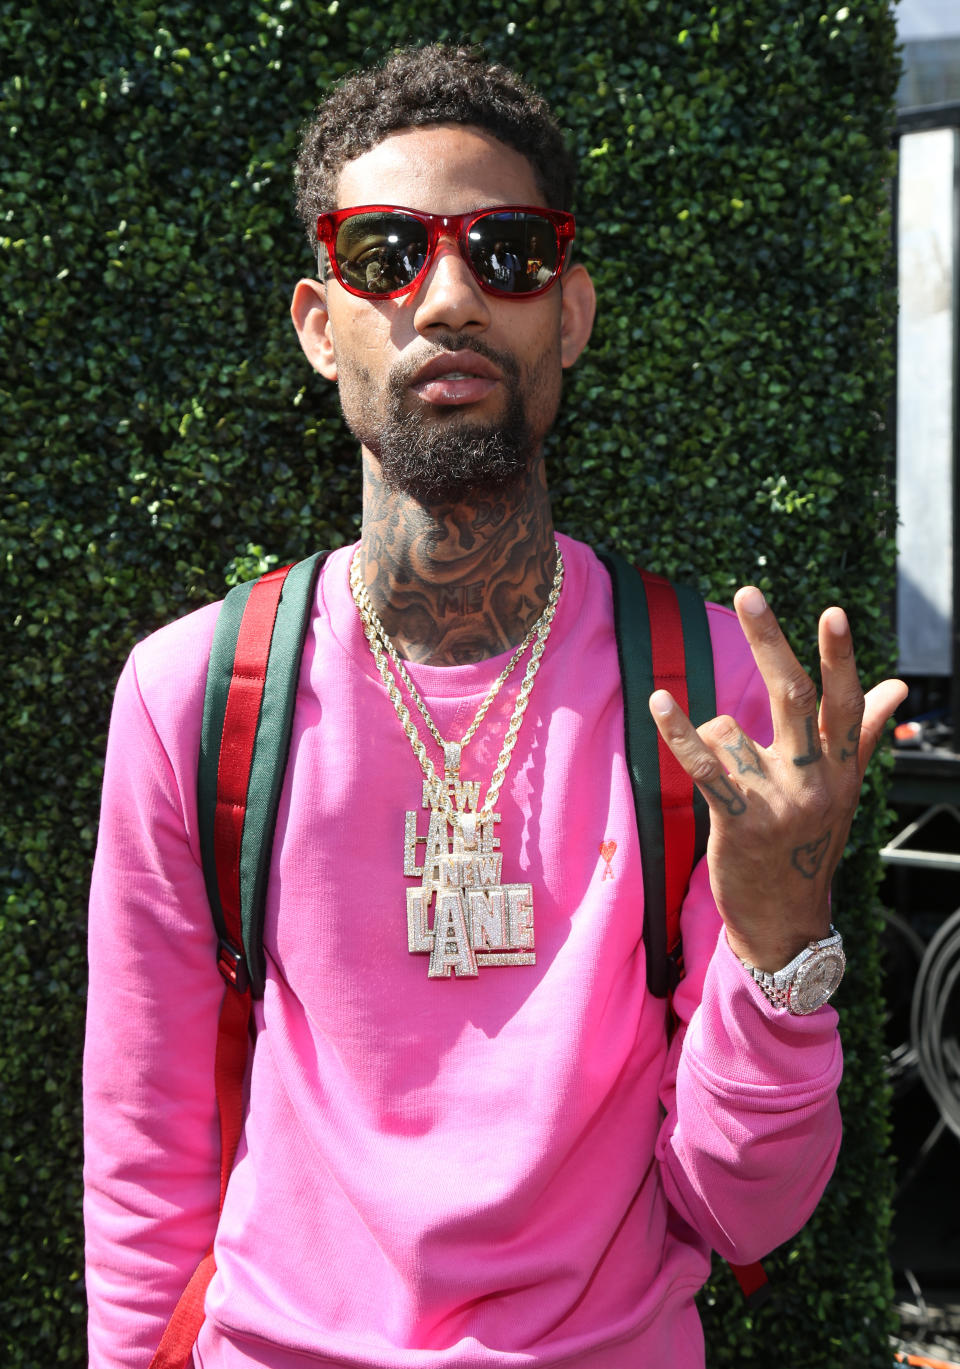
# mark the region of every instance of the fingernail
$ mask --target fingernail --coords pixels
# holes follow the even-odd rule
[[[673,700],[669,693],[663,690],[658,690],[651,695],[650,704],[652,710],[660,716],[665,717],[669,715],[673,707]]]
[[[742,591],[739,597],[739,604],[748,615],[759,616],[766,608],[766,601],[760,590],[755,587],[749,587]]]
[[[830,612],[827,622],[828,629],[833,635],[840,636],[845,635],[848,630],[848,621],[845,612],[840,607],[835,607]]]

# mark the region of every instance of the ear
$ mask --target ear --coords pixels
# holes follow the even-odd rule
[[[291,304],[291,315],[301,346],[311,365],[324,377],[335,382],[337,378],[337,368],[329,317],[323,283],[313,279],[301,279],[295,288]]]
[[[562,295],[561,316],[561,365],[565,368],[572,366],[580,355],[591,334],[596,308],[595,290],[591,279],[585,267],[578,262],[563,274],[561,282]]]

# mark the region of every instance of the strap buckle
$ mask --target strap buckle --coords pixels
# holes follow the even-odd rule
[[[221,937],[218,944],[217,967],[221,975],[228,984],[240,993],[246,992],[250,983],[249,974],[244,954]]]

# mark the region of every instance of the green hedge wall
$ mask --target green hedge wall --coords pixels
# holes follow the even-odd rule
[[[889,127],[897,72],[893,21],[885,0],[823,5],[804,0],[734,0],[693,7],[670,0],[396,0],[390,5],[344,0],[220,0],[214,8],[182,2],[0,0],[0,215],[3,550],[4,771],[0,1191],[4,1362],[12,1367],[84,1363],[78,1094],[84,994],[84,909],[111,686],[135,639],[278,559],[352,539],[359,526],[359,466],[330,388],[307,372],[285,312],[292,284],[311,264],[292,212],[289,166],[299,124],[327,82],[411,39],[472,39],[524,73],[551,98],[582,160],[579,250],[597,281],[601,309],[594,341],[572,379],[550,453],[558,525],[693,580],[722,600],[744,579],[762,584],[808,660],[816,610],[837,598],[850,608],[866,673],[879,675],[889,654],[890,511],[884,489],[893,301],[888,246]],[[874,900],[882,783],[868,790],[835,905],[853,952],[843,995],[846,1142],[829,1199],[806,1230],[771,1260],[776,1300],[751,1320],[721,1270],[702,1298],[712,1365],[788,1361],[799,1369],[888,1365],[889,1282],[884,1253],[890,1201]]]

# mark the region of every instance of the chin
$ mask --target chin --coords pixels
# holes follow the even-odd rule
[[[516,489],[530,474],[537,445],[521,410],[512,409],[503,419],[478,422],[469,413],[457,413],[451,420],[424,422],[420,412],[389,420],[374,441],[366,444],[379,463],[382,478],[388,489],[407,495],[426,507],[501,497]]]

